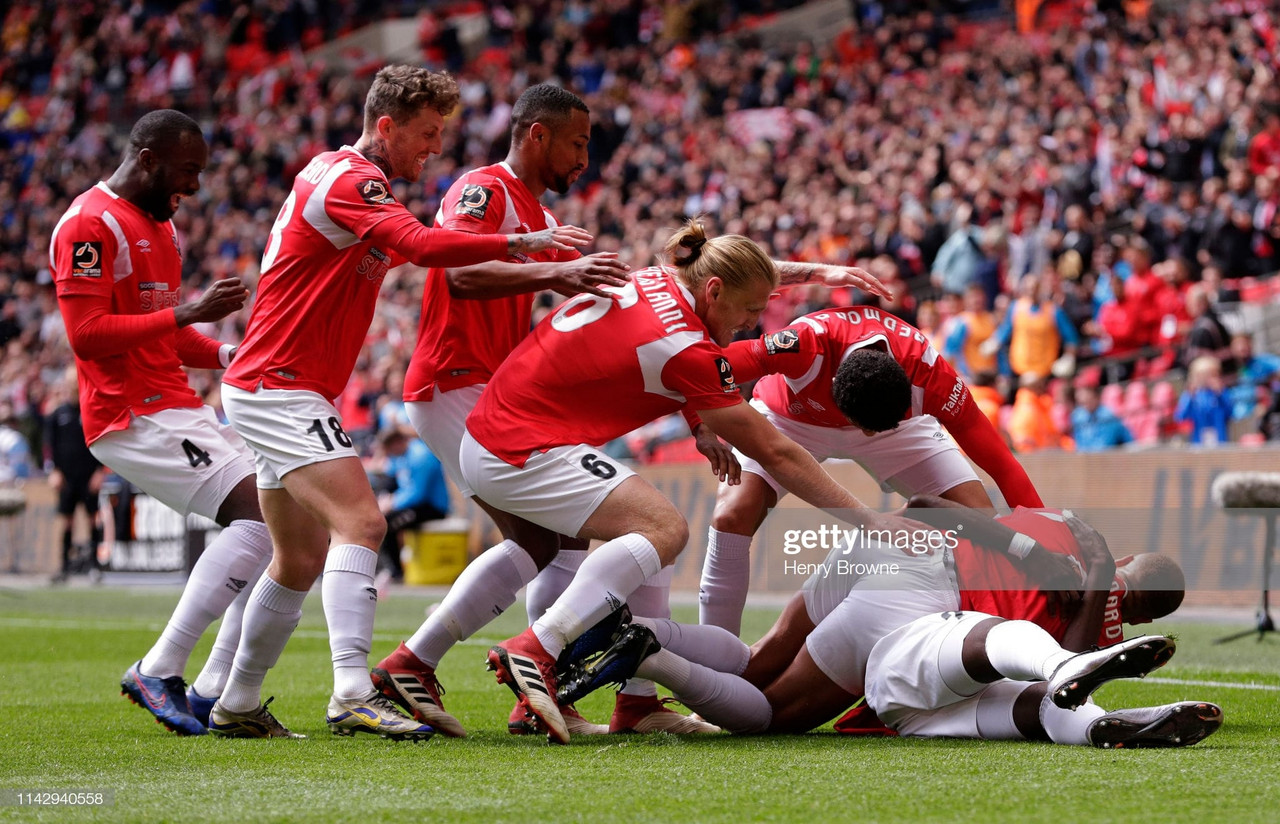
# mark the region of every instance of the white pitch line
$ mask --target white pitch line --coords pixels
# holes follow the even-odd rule
[[[1148,676],[1142,681],[1149,683],[1226,688],[1280,692],[1280,685],[1274,685],[1189,679],[1183,679],[1163,677],[1152,677]]]
[[[87,631],[112,631],[160,632],[165,624],[136,622],[86,622],[73,619],[37,619],[14,617],[0,617],[0,626],[39,629],[65,629]],[[473,637],[457,643],[458,645],[490,647],[500,642],[502,638],[491,638]],[[328,632],[320,630],[296,630],[291,636],[312,639],[328,639]],[[411,631],[403,634],[383,633],[374,633],[372,640],[386,642],[401,642]]]

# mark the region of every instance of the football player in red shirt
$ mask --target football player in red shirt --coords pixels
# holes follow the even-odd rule
[[[277,549],[246,610],[244,635],[228,685],[211,712],[210,730],[233,736],[269,736],[272,731],[262,725],[261,683],[278,658],[300,616],[301,604],[316,577],[323,572],[322,591],[336,681],[326,720],[334,734],[372,733],[394,739],[426,739],[434,730],[405,716],[372,687],[367,662],[377,597],[373,579],[385,523],[359,459],[333,402],[349,379],[372,320],[377,295],[388,268],[406,261],[422,266],[460,266],[517,254],[570,248],[591,238],[577,227],[557,227],[527,234],[481,235],[427,228],[391,194],[391,179],[418,180],[429,157],[441,150],[444,119],[460,98],[451,76],[405,65],[379,70],[366,98],[363,133],[355,145],[317,155],[301,171],[270,232],[264,254],[257,298],[234,367],[224,375],[222,398],[229,420],[256,453],[259,494]]]
[[[940,429],[944,426],[967,455],[993,477],[1010,506],[1040,507],[1042,502],[1025,471],[973,399],[963,379],[918,330],[896,317],[872,306],[814,312],[760,339],[735,343],[726,350],[735,375],[742,383],[757,378],[752,404],[773,424],[821,461],[833,458],[855,459],[886,487],[908,496],[915,494],[937,495],[973,508],[992,509],[992,502],[968,462]],[[720,484],[708,540],[700,591],[700,621],[738,632],[748,590],[751,539],[783,491],[756,462],[737,454],[744,470],[740,485]]]
[[[433,271],[427,283],[418,341],[406,380],[405,399],[410,420],[464,494],[471,494],[460,474],[457,457],[466,418],[498,366],[529,332],[534,290],[553,289],[564,294],[586,292],[605,298],[602,287],[624,285],[625,266],[612,255],[600,254],[582,258],[574,251],[552,251],[464,268]],[[489,513],[504,535],[499,551],[483,553],[462,575],[441,604],[414,635],[374,668],[373,678],[380,689],[423,721],[456,736],[464,733],[460,724],[442,709],[435,669],[446,651],[488,621],[493,609],[506,609],[524,585],[529,622],[534,623],[561,594],[586,556],[586,542],[563,536],[477,501]],[[511,148],[505,162],[466,172],[450,189],[436,218],[439,226],[473,232],[535,231],[558,222],[537,199],[547,190],[564,194],[586,167],[590,124],[588,107],[573,93],[547,83],[526,90],[513,106]],[[609,727],[589,723],[572,708],[561,708],[571,734],[631,731],[705,732],[713,729],[662,707],[652,685],[636,679],[621,692]],[[817,277],[828,285],[855,285],[873,290],[883,288],[862,270],[776,261],[784,285]],[[629,602],[636,615],[668,616],[666,572],[636,590]],[[706,426],[696,430],[699,447],[715,464],[724,448]],[[508,723],[512,733],[531,729],[519,704]]]
[[[237,278],[216,281],[199,300],[181,304],[182,263],[178,234],[171,220],[183,198],[196,194],[209,151],[197,122],[174,109],[145,114],[132,128],[123,161],[110,178],[77,197],[55,227],[50,242],[50,261],[57,297],[76,364],[86,443],[99,461],[154,498],[185,515],[197,512],[224,527],[195,564],[176,609],[156,645],[122,678],[122,691],[172,731],[185,735],[204,735],[210,697],[222,691],[239,638],[240,618],[250,588],[271,556],[272,544],[257,501],[252,457],[244,443],[190,388],[183,366],[221,370],[234,355],[234,347],[203,336],[192,325],[219,320],[243,306],[248,292]],[[217,643],[189,698],[182,676],[190,653],[205,628],[226,612]]]
[[[831,480],[806,451],[793,444],[743,402],[722,349],[736,331],[752,327],[778,283],[778,268],[753,242],[736,234],[708,239],[700,223],[691,222],[665,246],[675,264],[634,273],[630,284],[609,298],[582,295],[564,304],[529,335],[495,373],[469,418],[459,457],[464,478],[474,493],[489,504],[563,534],[605,541],[585,562],[565,592],[529,630],[490,651],[490,662],[557,742],[569,739],[554,699],[554,659],[565,645],[674,560],[687,540],[687,524],[668,500],[628,469],[605,456],[598,446],[656,418],[679,410],[694,410],[722,437],[770,468],[784,485],[815,506],[849,510],[845,515],[869,523],[879,518]]]
[[[496,369],[530,330],[534,293],[547,288],[568,296],[584,292],[606,298],[603,286],[626,286],[629,267],[610,252],[583,256],[575,249],[549,249],[467,267],[432,269],[426,281],[417,343],[405,380],[406,414],[421,438],[440,459],[447,475],[464,495],[471,495],[462,479],[457,458],[467,417]],[[372,670],[374,685],[420,720],[453,737],[466,734],[459,721],[443,709],[435,669],[446,650],[489,618],[489,607],[508,608],[523,585],[531,624],[560,593],[586,555],[586,542],[557,534],[477,500],[501,531],[504,540],[494,552],[481,553],[419,630]],[[511,112],[511,148],[504,162],[467,171],[447,190],[435,219],[436,227],[477,234],[538,232],[560,224],[538,198],[549,189],[563,196],[586,168],[591,124],[587,105],[572,91],[541,83],[522,92]],[[575,733],[605,733],[609,727],[589,723],[568,706],[562,713]],[[531,731],[519,706],[508,727],[514,734]],[[479,617],[469,601],[483,601]]]
[[[670,687],[682,701],[731,731],[794,733],[820,726],[863,693],[893,731],[904,735],[1043,740],[1103,747],[1184,747],[1202,740],[1221,724],[1221,709],[1204,701],[1105,712],[1087,699],[1106,680],[1144,675],[1168,661],[1174,650],[1173,640],[1154,635],[1119,641],[1119,622],[1145,623],[1171,613],[1183,599],[1182,570],[1168,558],[1151,554],[1114,562],[1102,536],[1066,512],[1021,510],[994,522],[976,510],[946,510],[953,527],[962,526],[967,539],[954,542],[954,573],[984,590],[976,593],[956,586],[945,551],[910,557],[892,546],[855,543],[835,549],[763,640],[750,649],[719,628],[636,618],[652,635],[631,631],[606,657],[640,659],[637,673]],[[1049,611],[1050,594],[1032,586],[1033,577],[1004,556],[973,545],[1016,545],[1029,540],[1027,559],[1046,553],[1069,555],[1086,569],[1084,598],[1077,605],[1055,599],[1058,611]],[[880,724],[874,713],[863,713],[859,720],[867,733]],[[976,601],[1006,611],[995,614],[969,611]],[[1079,652],[1097,639],[1109,645],[1100,651]],[[912,498],[912,504],[946,505],[941,499]],[[840,562],[876,570],[838,570]],[[992,592],[997,585],[1017,590]]]

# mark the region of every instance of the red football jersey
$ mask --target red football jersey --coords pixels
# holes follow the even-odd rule
[[[752,394],[778,415],[800,422],[825,427],[849,427],[851,422],[839,411],[832,396],[832,381],[841,363],[852,351],[869,346],[886,347],[903,367],[913,386],[910,415],[931,414],[947,425],[971,399],[963,380],[929,343],[925,335],[897,317],[873,307],[852,307],[840,310],[826,310],[803,316],[783,329],[756,340],[734,343],[728,351],[736,373],[743,382],[767,371],[756,384]],[[755,369],[743,362],[750,359],[760,363]]]
[[[514,466],[523,466],[530,454],[563,445],[601,445],[686,406],[694,410],[728,407],[742,402],[727,359],[693,309],[693,296],[674,278],[674,268],[652,267],[633,274],[632,283],[616,291],[616,300],[583,294],[567,302],[535,328],[496,372],[467,421],[467,429],[483,447]]]
[[[450,295],[444,269],[432,269],[426,283],[416,346],[405,379],[405,401],[430,401],[437,386],[442,392],[487,382],[519,342],[530,332],[533,293],[483,300],[455,300]],[[523,234],[556,227],[560,224],[503,162],[467,172],[447,191],[435,220],[438,227],[480,234]],[[571,260],[581,256],[577,251],[550,250],[506,258],[512,262],[542,262]]]
[[[836,428],[850,427],[850,421],[837,409],[831,386],[840,365],[852,352],[869,345],[884,348],[900,363],[912,385],[909,417],[928,414],[938,419],[969,457],[993,477],[1010,506],[1040,506],[1044,505],[1030,480],[992,424],[978,408],[963,378],[931,345],[923,333],[893,315],[873,307],[854,307],[838,310],[826,310],[801,317],[787,327],[754,340],[733,343],[726,351],[734,374],[744,382],[759,377],[752,394],[780,416],[811,425]]]
[[[474,236],[427,228],[391,195],[389,183],[382,171],[351,146],[318,155],[298,174],[271,230],[262,261],[262,273],[246,334],[224,381],[249,392],[260,386],[273,389],[306,389],[332,400],[341,393],[352,371],[373,318],[377,296],[387,270],[408,260],[419,265],[461,266],[506,256],[507,242],[501,235]]]
[[[134,341],[119,336],[109,342],[96,335],[92,349],[114,353],[92,358],[75,357],[85,438],[91,444],[105,433],[127,428],[132,416],[150,414],[164,409],[199,407],[203,402],[189,386],[179,353],[179,332],[172,310],[180,302],[181,258],[177,235],[171,221],[159,222],[101,182],[76,198],[57,224],[50,240],[50,263],[56,290],[74,347],[83,355],[83,349],[76,345],[81,321],[105,315],[157,315],[145,328],[135,325]],[[77,308],[93,307],[89,312],[71,310],[65,299],[74,296]],[[202,337],[190,330],[183,330],[188,335]]]
[[[1028,620],[1038,625],[1061,641],[1071,617],[1049,613],[1047,597],[1006,554],[976,546],[962,539],[953,551],[960,590],[960,610],[973,610],[1013,620]],[[1058,510],[1020,508],[996,519],[1004,525],[1034,538],[1049,550],[1067,555],[1080,562],[1082,575],[1084,570],[1083,559],[1074,536]],[[1098,646],[1107,646],[1123,639],[1122,618],[1119,607],[1124,591],[1122,582],[1117,576],[1113,581],[1105,611]]]

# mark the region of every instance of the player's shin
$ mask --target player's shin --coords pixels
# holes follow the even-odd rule
[[[307,591],[290,590],[264,574],[254,590],[245,610],[241,643],[225,688],[219,700],[222,705],[231,712],[244,713],[256,710],[261,704],[261,686],[267,673],[277,662],[289,638],[299,622]]]
[[[374,582],[377,560],[376,551],[350,543],[331,547],[326,558],[322,583],[322,599],[329,635],[334,670],[335,696],[341,699],[365,699],[374,693],[368,670],[368,654],[370,650],[377,600],[377,592]]]
[[[193,683],[193,688],[198,695],[207,698],[217,698],[222,694],[229,676],[241,638],[244,614],[253,591],[270,559],[269,555],[260,562],[258,570],[225,612],[212,648],[201,671]]]
[[[692,625],[680,623],[666,619],[637,618],[632,621],[647,627],[653,632],[661,647],[691,662],[703,665],[719,672],[741,675],[750,660],[750,648],[736,636],[729,631],[716,626]]]
[[[469,637],[514,603],[518,592],[538,575],[536,563],[516,542],[506,540],[483,553],[465,568],[437,608],[405,645],[426,665],[435,668],[445,653],[456,643]]]
[[[714,671],[706,667],[692,663],[667,650],[660,650],[644,660],[636,672],[638,676],[656,681],[671,690],[680,701],[709,721],[729,731],[739,733],[759,733],[767,730],[772,718],[772,710],[767,699],[761,691],[739,677]]]
[[[237,520],[221,531],[201,556],[193,568],[178,604],[160,638],[143,659],[140,669],[146,675],[160,677],[182,674],[191,651],[200,637],[213,621],[222,615],[241,592],[250,586],[264,559],[271,556],[271,540],[265,524],[255,521]]]
[[[657,551],[649,540],[636,533],[629,533],[602,545],[591,553],[564,594],[532,628],[547,654],[554,658],[558,656],[566,644],[576,638],[587,628],[594,625],[627,600],[645,580],[658,573],[662,565]]]
[[[530,625],[536,623],[564,592],[575,576],[588,554],[586,550],[573,550],[561,548],[554,559],[529,582],[525,591],[527,617]]]
[[[721,627],[737,635],[741,632],[741,620],[748,592],[750,576],[750,551],[752,536],[719,531],[709,526],[707,548],[699,589],[699,623]]]

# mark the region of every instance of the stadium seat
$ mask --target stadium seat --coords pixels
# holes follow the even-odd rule
[[[1149,408],[1148,399],[1148,390],[1144,381],[1131,381],[1125,388],[1123,400],[1123,411],[1127,416],[1144,412]]]
[[[1072,405],[1060,402],[1056,402],[1051,406],[1050,416],[1054,426],[1059,432],[1071,432],[1071,427],[1070,417],[1072,410]]]
[[[1136,443],[1143,444],[1154,444],[1160,442],[1161,430],[1161,416],[1153,410],[1144,410],[1134,414],[1126,416],[1124,420]]]
[[[1164,417],[1171,417],[1176,407],[1178,394],[1172,382],[1168,381],[1159,381],[1152,386],[1149,407]]]
[[[1123,388],[1121,385],[1112,383],[1103,387],[1100,396],[1100,403],[1118,415],[1123,415]]]

